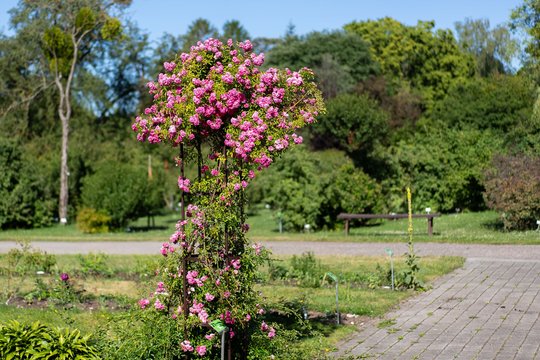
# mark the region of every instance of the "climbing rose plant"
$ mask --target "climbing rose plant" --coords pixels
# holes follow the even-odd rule
[[[215,39],[209,39],[192,47],[190,53],[183,53],[172,61],[164,63],[164,72],[158,75],[158,80],[147,85],[154,102],[136,120],[132,126],[140,142],[163,143],[178,148],[179,154],[175,161],[180,169],[178,185],[182,195],[182,215],[169,241],[162,244],[161,253],[165,260],[155,292],[139,301],[139,306],[146,311],[156,312],[176,323],[180,336],[179,343],[170,345],[180,348],[186,357],[204,357],[219,353],[220,337],[208,324],[214,320],[222,320],[229,329],[228,336],[231,345],[238,356],[245,357],[251,334],[263,335],[271,339],[276,335],[276,328],[262,321],[261,316],[265,312],[258,295],[252,288],[257,267],[264,259],[266,252],[259,244],[250,244],[246,236],[248,229],[244,212],[244,190],[258,173],[269,166],[279,154],[303,140],[297,131],[314,120],[324,109],[321,95],[314,82],[314,73],[306,68],[297,71],[272,69],[260,70],[265,55],[252,52],[252,45],[249,40],[235,44],[230,40],[225,43]],[[195,169],[188,175],[188,163]]]

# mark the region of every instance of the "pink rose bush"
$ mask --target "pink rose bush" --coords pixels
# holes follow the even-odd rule
[[[265,311],[259,304],[260,299],[252,288],[256,267],[268,254],[259,244],[251,245],[246,237],[244,192],[250,181],[261,171],[271,165],[275,158],[292,146],[302,142],[302,138],[297,132],[304,126],[313,122],[318,114],[324,110],[321,95],[314,82],[314,73],[306,68],[297,71],[259,68],[264,62],[264,54],[254,54],[249,40],[235,44],[230,40],[226,43],[211,38],[192,47],[190,53],[181,53],[175,60],[164,63],[164,70],[156,80],[147,84],[149,94],[153,97],[153,102],[131,125],[139,141],[155,144],[164,143],[179,149],[176,162],[180,169],[178,186],[182,201],[182,214],[170,239],[160,246],[164,264],[159,273],[162,278],[154,293],[139,302],[139,307],[145,311],[155,311],[175,322],[182,339],[174,346],[196,357],[205,357],[216,353],[220,338],[208,325],[212,320],[221,319],[229,329],[228,338],[235,351],[247,351],[234,344],[255,329],[271,339],[276,335],[276,330],[265,323],[256,327]],[[189,164],[196,168],[196,175],[188,177],[184,168]]]

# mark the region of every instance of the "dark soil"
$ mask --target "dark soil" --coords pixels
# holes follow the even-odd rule
[[[36,300],[28,301],[21,297],[13,297],[6,302],[6,305],[13,306],[17,308],[34,309],[46,309],[50,308],[67,309],[77,309],[85,311],[97,311],[104,310],[111,311],[126,310],[130,308],[130,306],[111,299],[86,299],[79,303],[60,304],[56,301],[52,300]]]

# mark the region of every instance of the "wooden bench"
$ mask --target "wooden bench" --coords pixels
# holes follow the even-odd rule
[[[337,218],[341,220],[345,220],[345,231],[346,235],[349,235],[349,221],[357,219],[401,219],[408,218],[409,214],[354,214],[340,213]],[[438,212],[433,214],[412,214],[412,218],[427,218],[427,225],[428,235],[431,236],[433,235],[433,218],[442,216]]]

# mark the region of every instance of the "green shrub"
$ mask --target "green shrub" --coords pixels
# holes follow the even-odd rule
[[[174,360],[186,358],[186,354],[178,344],[184,340],[183,331],[178,321],[160,316],[156,312],[133,310],[126,313],[113,315],[107,325],[96,334],[100,337],[96,343],[102,358],[109,360],[158,359],[163,360]],[[316,336],[309,331],[309,325],[301,319],[298,314],[286,309],[288,304],[277,304],[273,308],[278,308],[279,313],[271,312],[265,314],[265,321],[276,330],[277,335],[270,341],[267,333],[261,332],[255,323],[250,339],[247,357],[242,358],[255,360],[264,359],[291,359],[306,360],[315,358],[318,349],[308,349],[298,342],[302,335]],[[214,359],[220,359],[220,347],[209,347],[205,358]],[[233,346],[245,346],[239,336],[235,336]]]
[[[22,324],[16,321],[11,321],[0,326],[0,358],[8,360],[23,359],[30,359],[34,360],[45,359],[85,359],[89,360],[100,359],[96,349],[89,343],[90,335],[82,336],[79,330],[61,329],[52,329],[37,322],[30,325]]]
[[[11,321],[4,325],[0,325],[0,358],[5,359],[32,359],[33,355],[29,351],[39,346],[48,330],[46,327],[38,322],[35,322],[31,325],[23,325],[16,321]]]
[[[111,221],[111,217],[104,213],[91,208],[83,208],[78,212],[77,219],[77,225],[78,229],[85,233],[104,233],[109,231],[109,224]]]
[[[291,259],[291,273],[288,275],[293,279],[297,279],[299,287],[319,287],[322,276],[322,271],[321,267],[319,263],[312,252],[304,253],[300,256],[294,255]]]
[[[7,282],[0,293],[2,297],[6,297],[8,303],[11,297],[18,294],[27,276],[32,274],[36,277],[38,271],[50,273],[53,267],[56,263],[56,259],[54,255],[50,255],[40,250],[33,250],[28,241],[23,242],[18,242],[19,248],[14,248],[9,251],[6,257],[6,261],[0,267],[0,274],[7,276]]]
[[[140,278],[144,278],[154,276],[160,265],[160,259],[143,259],[137,258],[135,264],[131,267],[130,274],[134,274],[139,276]]]
[[[26,159],[19,144],[0,138],[0,229],[15,228],[26,228],[46,226],[51,224],[56,203],[52,198],[51,194],[47,193],[46,177],[41,175],[41,168],[33,158]]]
[[[109,225],[112,228],[118,229],[126,226],[129,220],[135,219],[142,215],[145,215],[145,193],[147,186],[147,174],[144,168],[140,167],[135,167],[125,164],[108,162],[98,169],[95,174],[86,177],[83,181],[82,200],[83,206],[95,209],[106,214],[111,217]]]
[[[90,335],[82,336],[78,329],[71,330],[69,329],[55,329],[45,334],[41,348],[30,350],[34,355],[33,359],[70,359],[81,360],[100,359],[95,347],[89,344]]]
[[[96,332],[100,337],[97,344],[101,355],[108,360],[156,359],[168,360],[181,359],[183,355],[181,347],[177,345],[183,341],[183,331],[178,325],[178,321],[171,320],[161,316],[156,312],[132,310],[126,313],[114,315],[103,331]]]
[[[288,272],[287,268],[284,266],[280,264],[276,263],[276,261],[269,261],[268,268],[268,275],[270,280],[282,280],[287,278]]]
[[[406,187],[410,186],[415,198],[412,210],[423,212],[425,208],[430,207],[433,212],[453,212],[457,209],[476,211],[485,209],[485,203],[482,194],[484,190],[483,183],[483,176],[485,169],[489,167],[493,154],[501,148],[503,142],[489,130],[482,131],[472,129],[465,131],[438,126],[424,129],[420,129],[411,137],[400,141],[389,149],[388,160],[392,175],[382,181],[390,211],[399,212],[406,210],[406,199],[403,194]]]
[[[26,303],[31,303],[35,300],[40,301],[46,300],[50,298],[51,292],[49,286],[40,278],[36,278],[34,288],[28,293],[24,296],[24,299]]]
[[[371,289],[379,288],[386,285],[391,284],[391,268],[384,268],[377,262],[375,272],[368,274],[365,281],[368,287]]]
[[[78,258],[80,265],[81,272],[85,275],[90,275],[97,276],[95,275],[108,276],[112,276],[113,272],[108,263],[109,261],[109,256],[103,253],[90,253],[86,255],[78,255]]]
[[[253,201],[262,199],[280,213],[282,217],[284,228],[290,231],[302,231],[305,224],[309,224],[311,229],[334,228],[337,223],[337,215],[341,212],[377,212],[382,210],[382,199],[380,186],[361,170],[354,167],[352,161],[342,151],[332,150],[310,152],[302,147],[298,147],[283,155],[265,174],[261,174],[249,196]]]
[[[536,228],[536,221],[540,219],[540,158],[535,158],[521,155],[519,156],[496,156],[493,160],[493,168],[487,171],[485,175],[485,197],[489,207],[499,212],[506,230],[522,230]]]
[[[46,283],[41,278],[36,278],[35,287],[23,297],[27,303],[31,303],[36,300],[38,301],[43,300],[48,300],[50,304],[55,304],[70,307],[75,303],[82,303],[85,299],[85,291],[83,287],[79,285],[67,276],[68,277],[64,280],[60,277],[54,278]],[[66,275],[65,273],[60,276]]]
[[[325,188],[325,199],[324,222],[329,227],[334,224],[339,213],[379,213],[383,211],[384,207],[383,202],[382,189],[380,185],[361,170],[356,168],[350,163],[346,163],[339,168],[334,174],[329,183]]]

